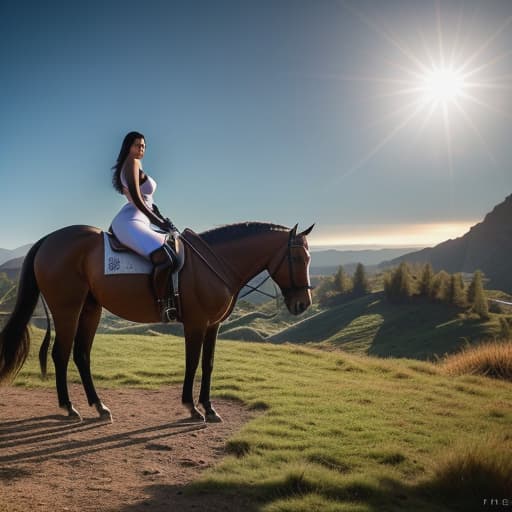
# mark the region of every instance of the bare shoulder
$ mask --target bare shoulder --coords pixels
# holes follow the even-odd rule
[[[128,156],[123,166],[123,169],[127,171],[131,171],[135,170],[138,171],[141,166],[140,159],[135,158]]]
[[[126,165],[135,165],[140,166],[141,164],[141,163],[140,159],[128,156],[126,159],[125,164]]]

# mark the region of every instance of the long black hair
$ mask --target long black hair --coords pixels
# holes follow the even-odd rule
[[[114,170],[112,178],[112,183],[116,191],[122,194],[123,192],[123,187],[121,181],[120,174],[124,163],[129,153],[131,147],[136,139],[145,139],[144,135],[136,131],[132,131],[127,134],[124,139],[121,148],[115,165],[110,169]]]

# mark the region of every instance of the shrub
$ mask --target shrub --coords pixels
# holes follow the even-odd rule
[[[484,343],[476,346],[464,348],[461,352],[446,357],[442,362],[443,369],[450,375],[459,375],[468,374],[481,375],[505,380],[512,381],[512,342],[508,340],[499,342],[497,341]]]
[[[484,499],[500,497],[507,498],[512,488],[512,459],[510,455],[512,448],[510,438],[502,439],[480,439],[470,444],[457,444],[446,453],[437,464],[434,480],[425,486],[443,502],[448,501],[459,506],[461,510],[480,510]]]

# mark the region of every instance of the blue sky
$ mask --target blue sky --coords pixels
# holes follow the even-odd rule
[[[427,245],[461,233],[512,192],[512,91],[512,3],[508,0],[463,1],[409,0],[356,1],[310,0],[154,1],[29,2],[21,0],[4,9],[1,17],[0,126],[1,164],[0,247],[12,249],[68,224],[89,224],[106,228],[124,201],[110,186],[110,172],[124,135],[133,129],[145,133],[147,145],[144,169],[158,181],[156,203],[180,228],[189,227],[199,231],[230,222],[261,220],[288,225],[318,223],[311,240],[315,244]],[[425,76],[439,68],[462,70],[464,81],[455,99],[425,99]]]

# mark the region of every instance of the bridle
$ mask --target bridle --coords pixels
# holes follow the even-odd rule
[[[285,262],[287,261],[290,287],[280,287],[283,294],[292,291],[312,290],[314,288],[308,282],[305,284],[298,284],[295,276],[293,263],[292,250],[295,249],[305,249],[304,245],[296,242],[296,237],[292,229],[290,232],[286,249],[278,263],[273,271],[268,268],[268,274],[256,287],[246,284],[245,286],[250,289],[239,297],[239,299],[244,297],[253,292],[257,292],[273,299],[277,299],[279,294],[272,295],[259,289],[267,280],[271,278],[275,281],[275,277],[278,273]]]
[[[304,245],[296,242],[296,238],[291,230],[288,242],[286,252],[274,271],[268,274],[275,280],[274,276],[278,273],[286,258],[287,259],[290,287],[280,287],[284,294],[285,293],[291,291],[295,291],[310,290],[314,288],[308,282],[304,284],[297,283],[294,273],[292,251],[294,249],[305,249]]]

